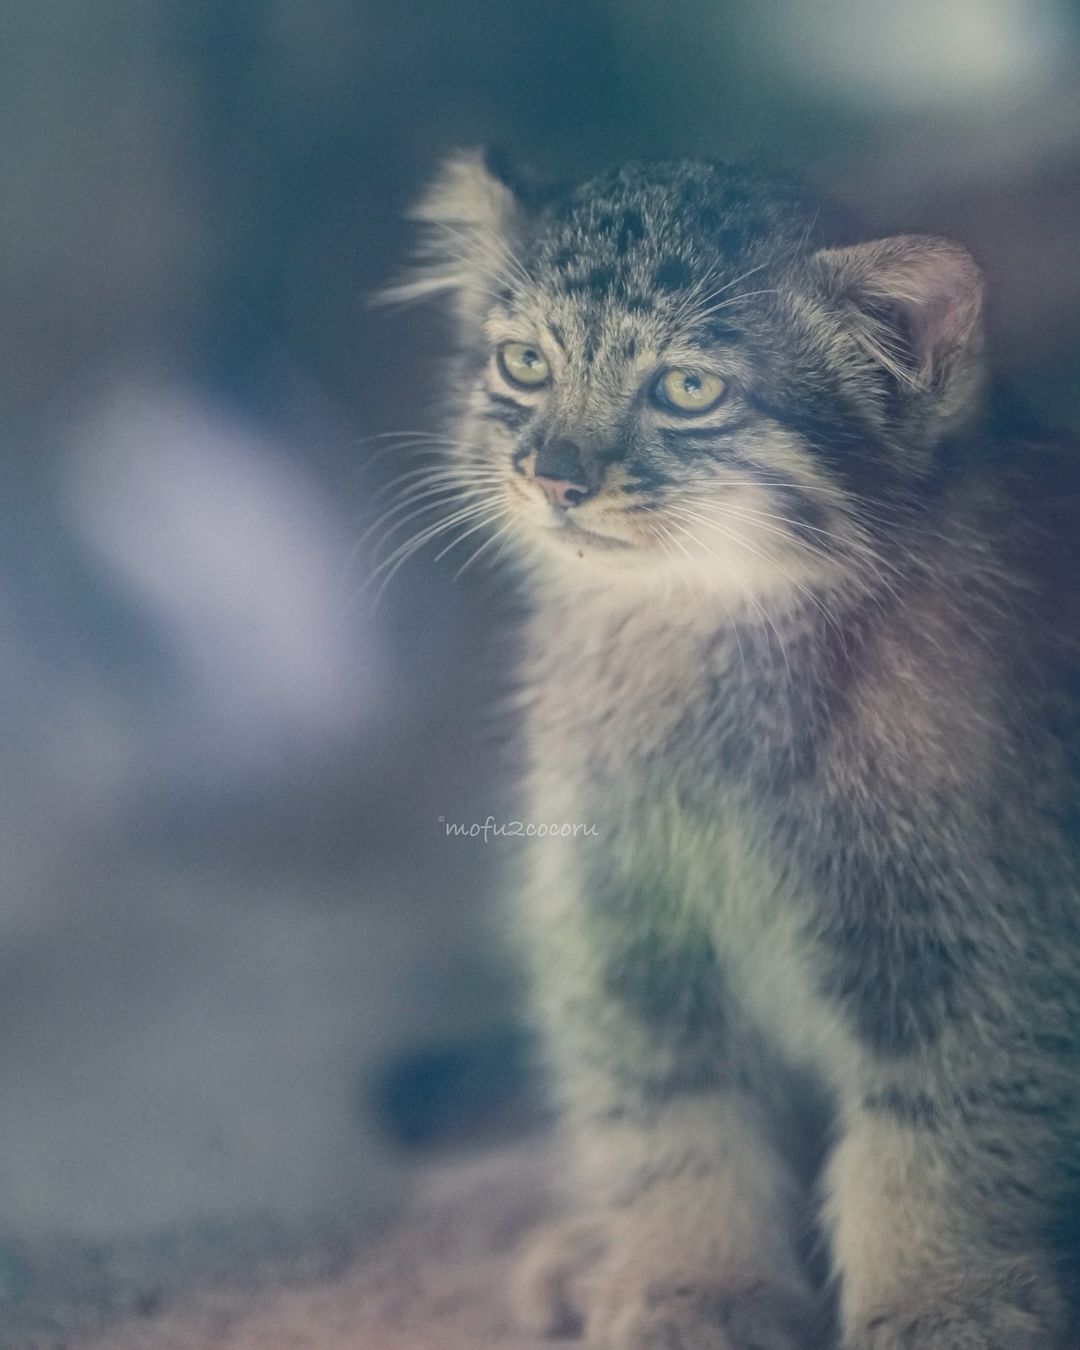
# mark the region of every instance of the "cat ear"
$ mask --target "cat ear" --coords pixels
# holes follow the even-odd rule
[[[479,150],[457,151],[445,161],[430,188],[409,215],[423,226],[417,265],[407,277],[383,290],[377,298],[384,302],[408,302],[446,293],[454,294],[463,318],[477,320],[497,295],[513,280],[517,265],[512,257],[524,210],[507,177],[495,172],[487,156]]]
[[[982,344],[982,277],[975,262],[963,247],[942,239],[915,235],[897,236],[859,245],[821,250],[810,258],[829,301],[841,312],[845,330],[892,378],[901,392],[937,394],[956,403],[969,393],[978,368]]]

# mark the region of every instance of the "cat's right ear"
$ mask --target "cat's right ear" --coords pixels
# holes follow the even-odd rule
[[[520,280],[520,266],[514,256],[525,208],[508,171],[499,159],[478,150],[455,151],[443,164],[435,180],[409,216],[422,226],[417,262],[409,274],[380,293],[377,300],[388,303],[403,303],[445,294],[453,296],[459,315],[468,324],[478,324],[491,303]]]

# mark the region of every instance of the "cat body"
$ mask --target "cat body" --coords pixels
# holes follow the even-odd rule
[[[914,236],[866,243],[798,189],[744,170],[688,163],[626,167],[580,188],[531,200],[471,155],[452,160],[420,212],[430,228],[430,263],[402,293],[453,292],[461,321],[460,440],[441,478],[458,523],[512,535],[531,607],[520,670],[530,818],[589,822],[595,834],[533,840],[519,913],[567,1156],[572,1214],[526,1260],[521,1304],[534,1326],[615,1350],[748,1350],[813,1344],[825,1326],[804,1251],[810,1217],[819,1206],[837,1282],[840,1338],[849,1350],[1064,1350],[1070,1322],[1068,1244],[1080,1187],[1080,880],[1074,814],[1074,640],[1067,449],[1027,427],[1006,434],[985,386],[978,270],[959,246]],[[798,1155],[808,1082],[826,1105],[829,1147],[818,1198]]]

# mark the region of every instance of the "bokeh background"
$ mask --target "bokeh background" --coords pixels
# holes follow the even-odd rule
[[[467,823],[511,814],[514,729],[497,705],[513,602],[498,576],[418,553],[373,604],[372,570],[404,535],[378,548],[360,539],[408,457],[386,433],[437,429],[448,327],[437,311],[373,309],[370,295],[400,270],[410,243],[402,214],[450,147],[495,142],[553,177],[584,176],[616,159],[687,155],[760,159],[836,191],[883,228],[949,232],[967,242],[989,275],[997,361],[1047,417],[1080,423],[1080,14],[1063,0],[730,0],[551,0],[540,6],[473,0],[5,0],[0,6],[0,1194],[0,1325],[47,1330],[73,1303],[116,1307],[146,1295],[114,1253],[197,1253],[247,1233],[252,1252],[396,1212],[422,1159],[524,1126],[514,967],[500,944],[499,906],[515,848],[446,836],[440,817]]]

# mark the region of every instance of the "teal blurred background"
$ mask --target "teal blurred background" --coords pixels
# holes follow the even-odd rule
[[[518,1119],[499,1096],[514,1063],[515,979],[498,943],[499,899],[515,849],[445,836],[439,817],[465,822],[510,814],[513,730],[495,710],[511,602],[498,579],[421,553],[400,570],[377,608],[366,584],[379,553],[358,542],[402,456],[380,452],[384,432],[436,428],[447,327],[437,312],[374,310],[368,297],[399,270],[411,240],[402,215],[453,145],[499,143],[544,175],[582,177],[616,159],[681,155],[762,159],[840,194],[882,228],[949,232],[967,243],[988,273],[996,360],[1048,417],[1079,420],[1080,14],[1059,0],[920,0],[902,5],[696,0],[551,0],[547,5],[407,0],[10,0],[0,8],[0,714],[0,1098],[0,1318],[49,1320],[89,1251],[212,1226],[343,1224],[399,1205],[416,1157],[483,1138]]]

